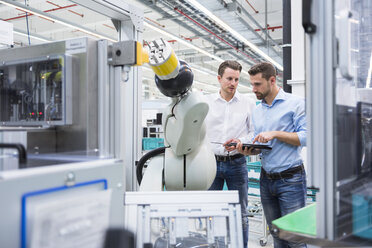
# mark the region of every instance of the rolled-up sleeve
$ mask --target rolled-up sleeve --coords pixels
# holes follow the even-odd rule
[[[301,146],[306,146],[306,138],[307,134],[306,121],[305,107],[305,103],[304,99],[300,99],[294,114],[293,119],[295,128],[295,132],[297,133]]]

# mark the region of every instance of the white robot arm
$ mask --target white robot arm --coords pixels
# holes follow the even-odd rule
[[[165,147],[164,155],[159,155],[153,158],[150,162],[141,181],[140,186],[140,191],[159,191],[164,189],[169,190],[207,190],[213,182],[216,172],[216,164],[214,154],[206,137],[206,129],[204,121],[209,109],[208,104],[202,100],[200,93],[192,92],[188,90],[192,87],[193,78],[193,74],[189,66],[184,62],[178,60],[171,47],[168,43],[160,39],[148,43],[150,52],[150,65],[156,74],[155,81],[160,91],[165,95],[172,98],[171,104],[164,110],[163,117],[163,123]]]

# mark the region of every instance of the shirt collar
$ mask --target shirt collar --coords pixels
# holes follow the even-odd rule
[[[233,101],[236,99],[238,101],[240,100],[242,96],[241,95],[237,90],[236,91],[232,99],[230,100]],[[216,94],[215,92],[214,98],[216,102],[219,99],[225,101],[226,101],[226,100],[222,98],[219,91]]]
[[[274,99],[271,106],[272,106],[278,101],[283,100],[283,101],[287,99],[287,96],[285,92],[280,88],[278,93]],[[263,100],[262,99],[262,103],[267,106],[269,105]]]

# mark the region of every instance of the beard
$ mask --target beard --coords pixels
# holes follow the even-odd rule
[[[264,95],[261,93],[255,93],[258,100],[260,100],[264,99]]]

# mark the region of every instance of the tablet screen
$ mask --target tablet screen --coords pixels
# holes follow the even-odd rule
[[[252,148],[262,149],[266,149],[270,150],[273,148],[267,145],[257,144],[243,144],[243,148],[247,147],[249,148],[254,147]]]

